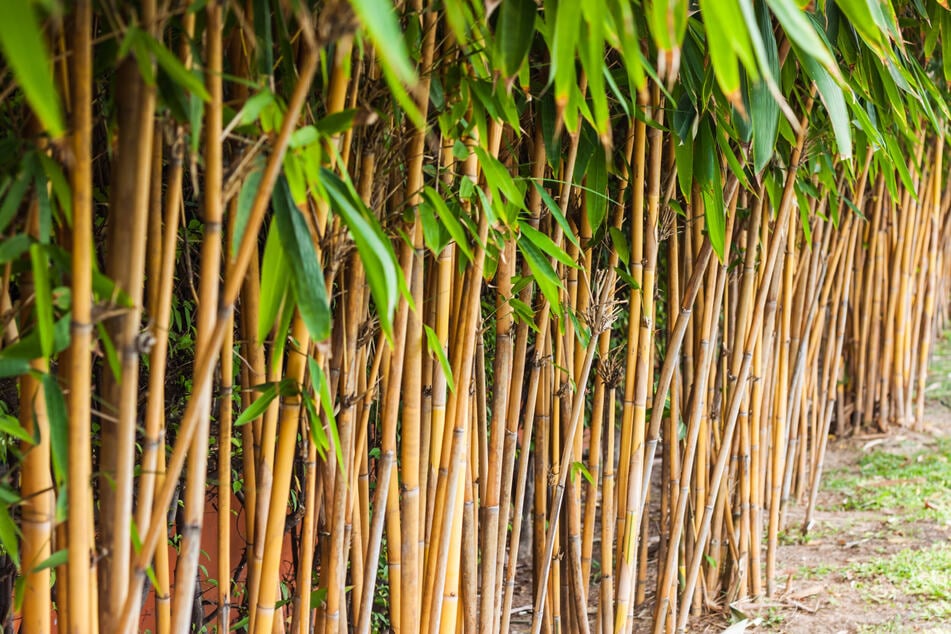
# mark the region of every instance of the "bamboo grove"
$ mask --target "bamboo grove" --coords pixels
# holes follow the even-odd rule
[[[23,632],[481,632],[668,632],[689,630],[691,618],[747,597],[773,596],[784,584],[775,555],[794,508],[810,530],[829,436],[913,426],[922,420],[930,345],[948,322],[951,269],[951,198],[944,155],[951,59],[951,13],[941,0],[717,0],[453,1],[145,0],[122,2],[12,0],[1,5],[0,264],[2,268],[0,570],[3,618]]]

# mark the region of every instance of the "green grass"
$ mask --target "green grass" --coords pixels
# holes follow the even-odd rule
[[[863,582],[866,592],[880,600],[883,593],[889,594],[888,589],[881,586],[880,582],[884,580],[889,582],[902,593],[916,596],[924,600],[920,605],[918,617],[941,619],[951,616],[951,549],[951,543],[945,542],[936,545],[929,549],[906,549],[891,556],[856,564],[850,567],[850,571]]]
[[[825,485],[828,490],[840,492],[846,496],[840,507],[847,510],[876,510],[889,509],[903,512],[903,519],[916,520],[928,519],[940,522],[951,522],[951,439],[937,439],[933,446],[909,455],[879,450],[863,456],[859,462],[860,468],[858,473],[838,472],[831,474]]]
[[[933,355],[929,365],[928,378],[928,386],[937,385],[937,387],[926,392],[928,398],[941,402],[951,408],[951,331],[947,331],[935,340]]]

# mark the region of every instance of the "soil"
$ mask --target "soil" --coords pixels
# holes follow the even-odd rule
[[[891,583],[885,578],[858,579],[854,573],[857,566],[883,561],[896,553],[910,549],[923,551],[951,542],[951,522],[911,519],[900,509],[885,508],[877,511],[850,510],[844,503],[847,492],[824,489],[820,492],[815,521],[808,539],[784,545],[779,549],[777,569],[784,579],[775,600],[733,605],[736,611],[751,620],[748,632],[824,633],[885,632],[951,632],[951,616],[929,617],[929,603],[939,601],[914,594],[909,586]],[[934,403],[927,409],[924,424],[916,431],[899,430],[890,435],[859,436],[830,442],[827,463],[828,473],[856,474],[861,456],[873,450],[912,455],[927,451],[935,445],[935,438],[951,438],[951,409]],[[727,625],[723,619],[697,631],[720,631]],[[795,526],[802,517],[802,508],[791,511],[790,524]],[[951,599],[951,578],[946,578],[946,597]]]
[[[883,577],[860,577],[855,568],[881,561],[906,549],[924,550],[951,543],[951,522],[912,518],[900,508],[884,508],[874,511],[850,509],[846,502],[847,492],[824,487],[820,492],[812,527],[804,538],[795,529],[778,551],[776,594],[773,598],[738,602],[721,611],[707,613],[691,621],[691,632],[771,632],[821,634],[841,634],[891,632],[916,632],[951,633],[951,575],[947,578],[944,600],[918,595],[906,584],[896,584]],[[842,439],[830,439],[824,473],[842,477],[857,476],[861,457],[875,450],[911,455],[932,450],[938,438],[951,438],[951,409],[936,402],[929,405],[924,422],[917,430],[900,429],[888,434],[859,435]],[[522,565],[518,573],[511,621],[513,632],[530,632],[532,612],[532,584],[530,566]],[[645,607],[639,612],[634,631],[650,631],[652,597],[648,595]],[[789,509],[786,526],[796,527],[802,524],[803,507]],[[592,630],[597,596],[589,597]],[[530,561],[530,550],[521,559]],[[647,587],[653,589],[654,581],[650,579]]]

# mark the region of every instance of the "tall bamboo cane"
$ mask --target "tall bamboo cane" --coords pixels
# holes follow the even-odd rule
[[[92,191],[93,167],[92,144],[92,43],[92,0],[77,0],[74,26],[73,65],[71,73],[74,102],[73,119],[73,149],[75,160],[71,174],[73,217],[71,350],[69,356],[69,476],[67,485],[68,507],[68,611],[66,624],[69,634],[94,633],[91,614],[96,609],[92,593],[94,528],[91,522],[93,514],[91,480],[91,362],[90,351],[93,327],[91,319],[92,305],[93,222]]]

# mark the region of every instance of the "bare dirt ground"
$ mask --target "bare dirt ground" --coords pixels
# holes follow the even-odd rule
[[[947,452],[951,438],[951,411],[939,405],[929,407],[922,431],[900,430],[887,437],[859,436],[830,443],[825,484],[820,496],[814,525],[807,536],[790,535],[778,554],[779,590],[775,599],[734,605],[731,619],[711,619],[699,626],[698,631],[721,631],[732,622],[736,631],[805,633],[904,632],[951,632],[951,568],[951,508],[945,508],[951,498],[948,481],[936,481],[930,470],[921,475],[910,467],[915,464],[947,464]],[[875,454],[893,461],[898,477],[884,477],[867,466],[878,463]],[[794,527],[802,517],[802,509],[794,509],[789,518]]]

